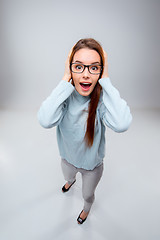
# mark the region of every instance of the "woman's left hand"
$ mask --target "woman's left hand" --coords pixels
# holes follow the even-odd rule
[[[102,78],[108,78],[109,77],[108,74],[108,63],[107,54],[103,49],[104,56],[104,60],[105,60],[103,68],[103,71]]]

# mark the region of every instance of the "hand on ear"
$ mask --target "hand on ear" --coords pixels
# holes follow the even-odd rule
[[[69,64],[69,62],[70,56],[72,52],[73,46],[69,53],[65,63],[65,68],[64,75],[62,79],[63,80],[67,81],[68,83],[71,79],[70,62]]]
[[[103,69],[103,73],[101,78],[108,78],[109,77],[108,74],[108,65],[107,52],[106,54],[105,50],[103,50],[104,58],[104,64]]]

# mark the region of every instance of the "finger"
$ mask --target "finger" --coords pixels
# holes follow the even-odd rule
[[[103,53],[106,60],[107,58],[107,54],[105,50],[103,48]]]
[[[68,56],[68,59],[70,57],[73,50],[74,46],[70,49]]]

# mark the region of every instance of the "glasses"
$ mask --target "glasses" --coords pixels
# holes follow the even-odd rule
[[[74,73],[82,73],[85,69],[87,66],[89,73],[94,74],[100,74],[102,70],[102,65],[93,64],[89,65],[85,65],[80,63],[71,63],[70,66],[71,71]]]

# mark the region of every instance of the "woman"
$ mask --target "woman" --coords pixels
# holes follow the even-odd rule
[[[95,197],[95,190],[103,172],[103,162],[105,151],[105,126],[106,126],[117,132],[122,132],[127,130],[132,120],[130,110],[125,101],[120,97],[119,93],[112,85],[108,76],[107,55],[101,46],[96,40],[89,38],[79,40],[74,46],[68,56],[65,67],[65,72],[63,78],[47,99],[43,102],[38,114],[38,118],[41,125],[47,129],[57,125],[57,138],[61,159],[62,169],[66,183],[62,188],[62,192],[67,192],[76,181],[76,175],[79,171],[82,175],[82,191],[84,202],[84,207],[77,219],[78,223],[81,224],[86,220],[89,213]]]

